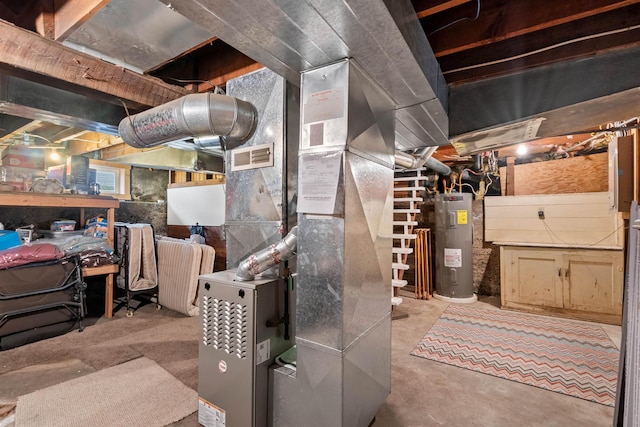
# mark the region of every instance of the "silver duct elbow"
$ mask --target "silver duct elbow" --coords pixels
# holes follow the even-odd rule
[[[297,244],[297,226],[295,226],[281,241],[266,248],[250,256],[239,264],[235,277],[235,281],[249,281],[254,280],[255,276],[264,271],[290,258],[294,255]]]
[[[214,135],[225,137],[231,148],[239,145],[251,137],[256,127],[257,121],[257,113],[253,105],[249,103],[230,96],[211,93],[199,93],[188,95],[134,115],[126,117],[119,122],[119,133],[124,142],[136,148],[146,148],[181,139]]]
[[[396,150],[394,155],[395,159],[395,166],[400,168],[407,169],[416,169],[418,164],[417,158],[410,154],[397,150]]]
[[[449,176],[452,172],[451,168],[445,164],[434,158],[432,156],[438,147],[426,147],[415,156],[398,150],[395,151],[395,166],[404,169],[417,169],[423,166],[425,166],[444,176]],[[463,178],[468,179],[469,175],[466,171],[463,174]]]
[[[395,166],[406,169],[418,169],[426,164],[431,168],[430,164],[434,164],[439,163],[446,167],[447,166],[432,158],[433,153],[434,154],[438,147],[425,147],[420,152],[415,155],[413,155],[397,150],[395,152]],[[449,170],[448,175],[451,171]]]

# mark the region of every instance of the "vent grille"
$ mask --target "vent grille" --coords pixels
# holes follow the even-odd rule
[[[247,358],[247,333],[248,325],[247,306],[245,305],[207,296],[203,297],[203,311],[202,315],[203,327],[203,345],[219,350],[223,351],[228,354],[234,355],[241,360]]]
[[[231,168],[232,171],[236,171],[273,166],[274,162],[273,157],[273,143],[268,143],[249,147],[234,149],[231,156],[232,163]]]

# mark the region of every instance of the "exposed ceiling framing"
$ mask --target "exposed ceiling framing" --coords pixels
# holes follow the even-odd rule
[[[543,117],[536,139],[556,136],[639,115],[640,1],[570,0],[559,2],[532,0],[374,0],[229,1],[223,0],[130,0],[11,0],[0,3],[0,48],[2,130],[0,137],[17,131],[34,119],[82,131],[103,129],[113,134],[113,123],[126,115],[123,104],[133,113],[194,91],[204,91],[265,65],[295,82],[299,71],[351,55],[396,99],[400,129],[412,138],[404,147],[448,144],[448,138],[464,145],[464,138],[488,139],[506,127]],[[170,47],[184,33],[194,38],[178,48],[139,72],[128,69],[121,41],[109,51],[82,53],[61,43],[92,41],[112,15],[117,16],[123,5],[149,13],[178,14],[186,27],[181,30],[163,28],[161,21],[152,29],[140,23],[127,37],[139,37],[136,42],[157,54],[159,44]],[[89,111],[101,102],[112,118],[102,118],[32,99],[8,99],[13,84],[48,86],[81,98]],[[79,117],[76,124],[66,122],[67,117]],[[520,141],[500,141],[506,146]]]

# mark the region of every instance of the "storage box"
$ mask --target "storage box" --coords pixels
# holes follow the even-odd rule
[[[43,150],[31,149],[23,147],[18,147],[12,146],[4,149],[2,153],[2,165],[7,166],[44,170],[45,166],[45,154]]]
[[[64,238],[72,236],[83,236],[84,230],[63,231],[43,230],[36,230],[35,233],[36,235],[45,239],[50,238],[60,238],[60,237]]]
[[[21,240],[17,232],[8,230],[0,230],[0,250],[8,249],[14,247],[21,245]]]
[[[103,238],[108,236],[108,220],[102,216],[97,216],[99,217],[94,217],[87,220],[85,226],[85,230],[84,234],[90,236]]]
[[[74,220],[57,220],[52,222],[50,228],[54,231],[73,231],[75,228],[76,221]]]
[[[0,176],[2,183],[15,186],[17,191],[29,191],[35,179],[46,176],[46,171],[43,170],[9,166],[2,166],[0,169]]]

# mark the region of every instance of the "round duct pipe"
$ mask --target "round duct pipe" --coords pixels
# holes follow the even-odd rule
[[[395,152],[395,166],[406,169],[417,169],[426,165],[426,166],[443,175],[447,176],[451,173],[451,169],[448,166],[432,157],[438,147],[425,147],[415,155],[413,155],[397,150]]]
[[[137,114],[126,117],[119,124],[119,133],[124,142],[136,148],[146,148],[181,139],[216,135],[224,138],[228,148],[233,148],[241,144],[251,137],[256,127],[257,121],[257,113],[253,105],[249,103],[230,96],[211,93],[198,93],[185,96]]]
[[[264,271],[294,256],[297,244],[297,226],[294,226],[290,232],[279,242],[268,247],[256,253],[251,255],[246,259],[240,263],[235,276],[235,281],[249,281],[254,280],[255,276]]]

